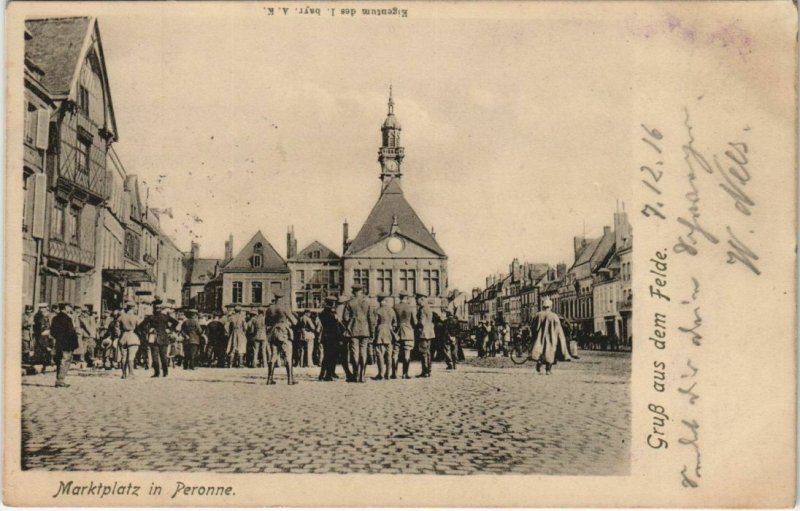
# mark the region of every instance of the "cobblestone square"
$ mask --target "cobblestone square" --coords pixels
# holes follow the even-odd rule
[[[630,420],[630,353],[583,352],[580,360],[556,365],[552,376],[536,374],[531,364],[516,366],[505,358],[470,359],[453,373],[437,362],[430,379],[371,381],[365,384],[316,381],[317,369],[299,369],[299,386],[266,385],[263,369],[174,369],[167,378],[151,379],[149,371],[137,370],[137,380],[120,380],[118,371],[83,369],[70,373],[69,388],[55,389],[53,372],[23,377],[22,391],[23,469],[39,470],[152,471],[200,471],[238,473],[322,473],[489,474],[518,473],[586,475],[621,475],[629,472]]]

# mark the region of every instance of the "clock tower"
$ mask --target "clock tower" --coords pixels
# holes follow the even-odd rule
[[[383,192],[392,180],[396,180],[398,183],[402,175],[401,170],[401,165],[404,155],[404,149],[400,144],[400,133],[402,129],[399,122],[394,114],[394,104],[392,94],[392,89],[391,85],[389,91],[388,112],[387,117],[381,128],[382,136],[382,145],[379,149],[378,154],[378,161],[381,166],[381,171],[380,178],[382,182],[381,191]]]

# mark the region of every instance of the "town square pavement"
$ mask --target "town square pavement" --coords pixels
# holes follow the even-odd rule
[[[125,470],[233,472],[467,474],[525,473],[586,475],[627,474],[629,469],[630,420],[630,353],[582,352],[580,360],[556,365],[551,376],[536,373],[531,363],[516,367],[508,358],[469,359],[453,373],[437,362],[430,379],[371,381],[361,384],[316,381],[317,369],[299,369],[298,386],[285,385],[285,371],[278,370],[279,385],[266,386],[264,369],[227,369],[201,368],[194,371],[172,370],[168,378],[150,379],[150,371],[138,370],[136,380],[121,380],[118,371],[83,369],[70,372],[70,388],[54,388],[54,372],[23,377],[22,394],[23,469],[38,470]],[[413,374],[419,373],[419,365],[412,365]]]

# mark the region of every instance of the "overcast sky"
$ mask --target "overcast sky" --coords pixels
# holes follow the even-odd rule
[[[99,20],[120,138],[116,148],[129,174],[136,174],[150,186],[150,207],[172,208],[174,219],[162,218],[163,229],[186,251],[195,238],[204,257],[221,257],[226,236],[232,233],[237,251],[259,228],[283,256],[287,225],[294,225],[300,249],[316,239],[341,254],[342,221],[347,218],[353,238],[379,195],[379,129],[386,115],[388,87],[392,84],[406,155],[403,165],[405,194],[426,225],[432,226],[449,257],[450,285],[464,290],[483,283],[486,274],[506,269],[513,256],[533,262],[572,262],[572,236],[581,234],[596,235],[611,222],[617,199],[628,202],[631,195],[629,136],[629,83],[632,65],[625,39],[609,24],[521,20],[458,20],[363,18],[344,19],[252,16],[160,16],[155,7],[148,16],[101,16]]]

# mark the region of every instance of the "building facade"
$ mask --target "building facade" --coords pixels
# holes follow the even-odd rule
[[[47,184],[44,229],[41,251],[41,300],[49,302],[65,301],[99,307],[101,270],[97,265],[97,238],[100,210],[106,194],[106,159],[110,145],[117,140],[116,124],[101,41],[96,19],[87,17],[55,18],[25,21],[31,37],[26,42],[26,54],[42,71],[41,80],[53,103],[49,124],[49,140],[45,157]]]
[[[353,284],[360,284],[369,295],[384,293],[396,298],[401,290],[411,293],[421,293],[429,297],[434,308],[443,309],[447,304],[447,256],[435,238],[433,232],[426,227],[406,199],[401,188],[402,164],[405,153],[400,140],[401,126],[394,114],[394,103],[390,92],[387,117],[381,128],[382,144],[378,152],[378,161],[380,165],[380,196],[365,222],[354,239],[349,241],[347,221],[343,227],[343,288],[348,291]]]
[[[307,309],[320,311],[324,305],[325,298],[330,295],[337,295],[341,293],[341,257],[326,246],[317,241],[313,242],[298,253],[293,228],[287,235],[287,265],[290,271],[291,299],[292,310],[295,312]]]

